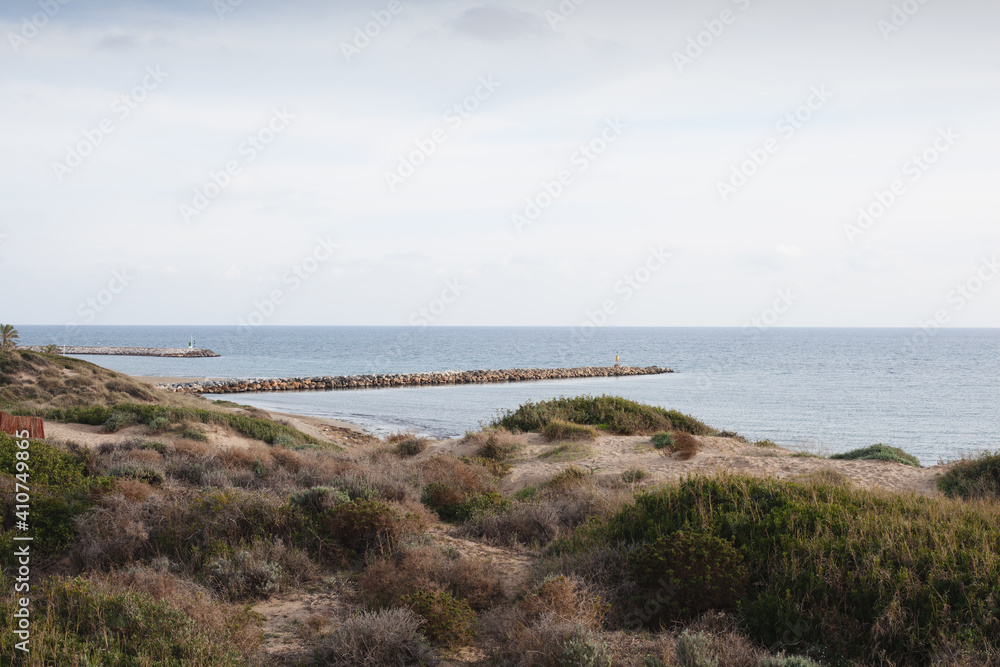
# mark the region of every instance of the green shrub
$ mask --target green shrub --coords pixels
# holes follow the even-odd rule
[[[84,579],[53,578],[46,581],[32,597],[31,658],[28,665],[104,665],[116,667],[147,665],[215,665],[221,667],[246,665],[252,656],[242,654],[233,644],[229,635],[213,629],[167,602],[159,601],[144,593],[115,589]],[[14,634],[13,598],[0,598],[0,663],[11,665],[21,664],[23,654],[12,645],[19,640]],[[233,621],[233,627],[252,622],[249,613]]]
[[[646,470],[638,468],[632,468],[626,470],[621,473],[621,478],[624,483],[629,484],[635,484],[640,482],[649,477],[649,474]]]
[[[767,439],[752,442],[753,446],[760,448],[778,448],[779,446],[773,440]]]
[[[155,417],[148,422],[147,427],[149,433],[159,433],[170,427],[171,424],[170,419],[164,416]]]
[[[654,434],[651,439],[653,446],[657,449],[672,449],[675,444],[675,437],[673,433],[667,431]]]
[[[510,506],[510,500],[495,491],[469,491],[456,484],[443,482],[433,482],[424,487],[421,498],[423,504],[437,513],[442,520],[461,524],[481,512],[504,511]]]
[[[311,514],[318,514],[325,510],[351,500],[346,492],[334,487],[319,486],[311,488],[292,495],[289,501],[292,506],[299,508]]]
[[[165,480],[165,476],[163,472],[149,466],[131,463],[127,463],[109,469],[106,473],[107,477],[134,479],[155,486],[161,485]]]
[[[371,548],[380,547],[384,550],[391,550],[406,531],[408,521],[395,508],[381,501],[369,500],[356,500],[341,504],[320,514],[315,521],[325,539],[339,543],[348,549],[358,552],[363,552]]]
[[[122,403],[110,407],[90,406],[77,406],[65,408],[53,408],[42,410],[23,410],[19,412],[58,421],[96,425],[102,425],[115,413],[122,415],[128,422],[149,425],[155,421],[165,419],[168,423],[197,422],[227,427],[249,438],[270,444],[288,447],[327,446],[323,441],[303,433],[291,427],[266,419],[228,412],[190,408],[171,407],[153,404]]]
[[[109,433],[113,433],[133,424],[134,423],[130,415],[122,412],[111,412],[103,424],[103,430]]]
[[[560,398],[536,403],[528,402],[513,410],[508,410],[493,421],[492,427],[504,427],[515,432],[527,432],[540,431],[550,422],[556,420],[602,428],[611,433],[622,435],[649,434],[667,430],[677,430],[699,435],[714,435],[716,431],[696,419],[676,411],[638,403],[627,399],[605,395],[600,397],[584,396],[573,398]]]
[[[747,568],[747,584],[738,601],[738,618],[754,639],[765,646],[781,646],[789,626],[797,628],[795,643],[816,648],[818,653],[862,661],[878,654],[888,664],[924,664],[945,648],[959,648],[974,653],[1000,650],[1000,620],[995,609],[1000,596],[1000,507],[912,495],[896,495],[841,485],[801,484],[770,479],[724,475],[710,478],[693,477],[637,495],[635,501],[607,520],[585,526],[552,546],[552,554],[561,558],[602,550],[627,548],[631,544],[655,544],[659,539],[694,532],[727,541],[739,552]]]
[[[395,446],[395,451],[398,455],[404,457],[412,457],[418,455],[427,449],[429,441],[425,438],[412,437],[401,441]]]
[[[609,652],[606,643],[598,641],[590,632],[583,628],[579,628],[562,642],[559,658],[559,667],[612,667],[612,657]]]
[[[181,430],[180,435],[181,437],[197,441],[206,442],[208,439],[207,435],[201,430],[192,426],[187,425]]]
[[[880,444],[876,444],[869,447],[857,449],[844,453],[837,454],[830,456],[831,459],[850,460],[877,460],[894,462],[917,467],[921,467],[919,460],[901,449]]]
[[[637,602],[647,613],[649,625],[655,628],[662,622],[690,620],[709,610],[732,610],[746,587],[748,573],[741,554],[726,540],[709,534],[678,532],[670,535],[665,535],[639,549],[631,558],[630,573],[641,594]]]
[[[693,633],[686,630],[677,637],[675,648],[675,656],[680,667],[718,667],[718,662],[713,656],[711,636],[706,633]]]
[[[28,445],[30,478],[31,485],[41,485],[64,490],[80,490],[93,480],[87,476],[86,469],[87,456],[85,451],[77,449],[72,453],[43,440],[30,440]],[[22,440],[0,432],[0,475],[4,474],[13,475],[20,471],[16,467],[16,452],[22,451],[16,444]]]
[[[464,600],[453,597],[450,593],[442,591],[419,591],[411,595],[402,596],[402,602],[426,622],[422,629],[429,639],[436,644],[446,647],[452,647],[464,644],[473,637],[476,620],[476,614]]]
[[[951,465],[948,470],[938,481],[939,488],[948,496],[968,499],[977,498],[1000,498],[1000,452],[994,453],[984,452],[976,456],[968,457]]]
[[[591,441],[597,438],[596,430],[589,426],[576,424],[561,420],[552,420],[545,425],[542,430],[542,434],[545,439],[550,442],[559,441]]]

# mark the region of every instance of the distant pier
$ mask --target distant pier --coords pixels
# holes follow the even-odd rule
[[[210,357],[219,357],[219,355],[210,350],[204,349],[180,348],[151,348],[129,347],[95,347],[73,346],[55,346],[55,352],[59,354],[74,355],[101,355],[124,356],[169,357],[201,358]],[[22,349],[37,352],[44,352],[47,348],[40,346],[22,346],[18,349]]]
[[[610,366],[561,369],[523,369],[456,371],[402,374],[303,377],[297,378],[213,380],[155,385],[159,388],[178,393],[205,394],[218,394],[291,391],[311,391],[470,384],[503,383],[582,378],[638,376],[672,373],[672,369],[653,366],[647,367]]]

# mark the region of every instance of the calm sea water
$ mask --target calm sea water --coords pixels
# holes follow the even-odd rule
[[[582,334],[570,328],[271,327],[240,331],[231,327],[81,327],[70,335],[62,327],[19,327],[22,344],[63,343],[81,345],[184,347],[192,335],[198,347],[210,348],[224,356],[213,359],[171,359],[128,357],[88,357],[96,364],[134,375],[201,378],[274,377],[496,368],[610,365],[618,350],[623,364],[669,366],[678,372],[672,375],[495,385],[271,394],[239,394],[233,400],[267,409],[341,419],[357,423],[377,433],[406,429],[440,437],[458,435],[525,401],[583,394],[613,394],[690,413],[717,427],[803,449],[833,453],[879,442],[901,446],[929,465],[971,451],[1000,448],[1000,330],[944,330],[931,337],[903,329],[773,329],[761,331],[709,328],[604,328]]]

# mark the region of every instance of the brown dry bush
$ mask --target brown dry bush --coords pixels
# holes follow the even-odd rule
[[[533,621],[528,619],[519,607],[499,607],[480,616],[480,634],[488,644],[494,664],[510,667],[559,667],[581,664],[572,660],[565,652],[566,644],[575,640],[595,644],[593,633],[581,625],[565,620],[554,614],[548,613]],[[596,667],[611,664],[605,652],[599,652],[606,659],[602,662],[592,662]]]
[[[690,434],[679,431],[675,433],[675,442],[670,451],[678,453],[681,460],[687,460],[694,457],[700,450],[699,440]]]
[[[473,516],[459,528],[464,535],[494,544],[508,546],[543,546],[568,533],[592,517],[608,517],[632,499],[632,491],[627,487],[618,487],[610,477],[606,485],[605,480],[585,473],[571,466],[569,473],[561,473],[541,487],[532,502],[514,501],[506,510],[480,513]]]
[[[495,478],[485,466],[475,463],[461,461],[451,456],[436,456],[416,463],[416,467],[419,473],[419,483],[421,487],[434,482],[454,485],[472,492],[488,492],[495,487]]]
[[[561,619],[579,624],[588,629],[595,630],[599,629],[608,610],[608,606],[600,597],[588,591],[586,585],[579,579],[562,575],[553,575],[546,578],[522,600],[521,605],[527,619],[536,620],[550,613]]]
[[[478,432],[467,432],[461,443],[476,446],[476,456],[482,458],[500,462],[508,460],[514,456],[523,446],[522,438],[513,434],[504,427],[484,429]]]
[[[482,611],[512,597],[513,592],[508,579],[502,570],[488,561],[461,556],[454,558],[435,547],[416,547],[398,553],[389,558],[373,562],[366,569],[361,580],[361,590],[371,607],[380,608],[399,606],[403,597],[422,591],[444,591],[466,601],[475,611]]]
[[[425,665],[430,667],[440,663],[418,631],[424,621],[407,609],[393,609],[369,613],[365,612],[345,619],[330,633],[319,640],[313,664],[331,667],[399,667],[403,665]]]
[[[148,594],[158,600],[167,601],[196,620],[200,626],[211,629],[212,634],[228,634],[228,638],[243,655],[253,655],[263,643],[260,618],[243,605],[228,604],[217,601],[207,589],[192,581],[169,572],[169,560],[160,559],[149,565],[134,565],[125,569],[114,570],[105,576],[104,580],[113,587],[130,589]]]

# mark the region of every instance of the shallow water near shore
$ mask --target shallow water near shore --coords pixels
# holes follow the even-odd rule
[[[96,364],[133,375],[202,378],[278,377],[508,368],[568,367],[612,364],[617,350],[624,365],[667,365],[678,372],[673,375],[572,380],[513,384],[318,392],[238,394],[228,399],[267,409],[354,421],[377,433],[406,429],[439,437],[458,435],[492,419],[498,410],[513,408],[525,401],[583,394],[613,394],[687,412],[717,427],[736,431],[753,439],[769,438],[783,445],[832,453],[880,442],[905,448],[928,465],[975,450],[1000,448],[1000,330],[944,330],[930,337],[905,329],[790,329],[604,328],[586,332],[568,328],[271,327],[240,331],[232,327],[80,327],[70,341],[62,327],[19,327],[22,343],[167,347],[183,346],[192,335],[198,345],[224,355],[216,359],[179,359],[124,357],[84,357]]]

